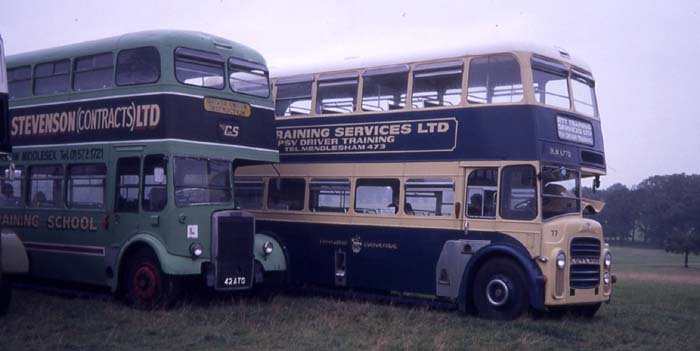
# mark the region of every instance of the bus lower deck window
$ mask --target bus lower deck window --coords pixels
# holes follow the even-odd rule
[[[103,164],[86,164],[84,165],[70,165],[68,168],[68,178],[67,201],[68,207],[73,208],[92,208],[99,209],[104,208],[106,173],[106,166]]]
[[[274,210],[293,210],[297,211],[305,209],[304,208],[305,180],[300,178],[272,178],[269,180],[268,197],[268,208]]]
[[[128,157],[126,158],[121,158],[117,161],[116,182],[115,211],[118,212],[138,212],[139,208],[140,176],[140,157]]]
[[[23,204],[23,183],[24,185],[23,170],[21,167],[17,167],[14,171],[14,177],[10,177],[9,173],[11,169],[8,167],[0,168],[0,206],[5,207],[21,207]]]
[[[234,205],[241,209],[262,209],[264,200],[264,180],[260,177],[236,177],[234,180]]]
[[[32,207],[55,208],[62,207],[63,181],[63,167],[60,165],[48,165],[44,166],[33,166],[29,167],[29,202]]]
[[[359,179],[356,181],[355,202],[355,212],[366,214],[393,215],[398,213],[399,207],[399,191],[400,181],[397,179]]]
[[[405,186],[404,213],[409,215],[426,216],[451,216],[454,211],[454,180],[447,178],[415,178],[406,180]]]
[[[483,168],[470,171],[467,183],[467,214],[469,217],[484,218],[496,218],[496,212],[497,186],[498,168]]]
[[[143,173],[143,190],[142,207],[144,211],[160,211],[165,208],[167,201],[167,158],[163,155],[149,155],[144,158]]]
[[[507,166],[503,168],[501,176],[501,186],[500,211],[501,215],[504,219],[525,220],[531,220],[537,217],[536,176],[536,172],[534,167],[527,165],[517,165],[515,166]]]
[[[313,212],[340,212],[344,213],[348,211],[350,200],[350,189],[351,187],[349,179],[334,179],[312,178],[309,185],[309,209]]]

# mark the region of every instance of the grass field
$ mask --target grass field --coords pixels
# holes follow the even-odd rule
[[[613,303],[603,306],[597,316],[591,320],[576,318],[534,320],[525,318],[512,322],[487,321],[446,311],[429,310],[423,307],[410,307],[314,297],[279,296],[269,303],[257,300],[219,298],[207,303],[188,304],[170,311],[148,312],[133,311],[118,302],[102,299],[69,298],[26,290],[15,290],[10,313],[0,320],[0,350],[281,350],[451,350],[455,349],[530,350],[655,350],[666,349],[699,350],[698,330],[700,326],[700,259],[691,256],[691,269],[682,268],[682,257],[657,250],[614,248],[615,269],[621,278],[615,288]]]

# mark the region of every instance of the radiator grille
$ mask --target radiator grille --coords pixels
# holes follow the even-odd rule
[[[231,211],[223,213],[217,213],[214,218],[216,227],[213,250],[214,254],[216,289],[239,289],[248,288],[252,285],[254,256],[255,224],[254,217],[238,211]]]
[[[599,240],[595,238],[574,238],[571,243],[570,252],[571,257],[570,274],[570,287],[576,289],[582,289],[593,288],[599,285],[600,277],[600,257],[601,249]]]

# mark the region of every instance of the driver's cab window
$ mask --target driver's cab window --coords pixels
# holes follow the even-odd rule
[[[496,216],[497,187],[498,168],[482,168],[473,170],[470,173],[467,182],[467,216],[474,218],[481,218],[494,219]]]
[[[164,209],[167,203],[167,158],[163,155],[149,155],[144,158],[143,175],[143,188],[142,207],[144,211],[160,211]]]
[[[524,220],[531,220],[537,218],[537,205],[536,188],[537,180],[536,171],[534,167],[527,165],[519,165],[517,166],[508,166],[503,168],[501,178],[501,192],[500,211],[501,217],[505,219]]]

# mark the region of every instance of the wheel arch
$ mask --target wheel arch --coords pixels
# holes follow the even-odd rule
[[[261,264],[266,271],[285,271],[285,277],[286,281],[289,281],[291,268],[290,263],[289,251],[284,243],[279,236],[272,232],[268,231],[260,231],[255,234],[255,246],[254,250],[255,254],[255,260]],[[262,244],[266,241],[271,241],[276,248],[280,248],[278,251],[266,257],[262,251]]]
[[[167,253],[166,249],[162,242],[153,236],[146,234],[137,234],[128,240],[122,247],[117,258],[115,266],[116,270],[115,275],[117,278],[114,285],[112,287],[112,293],[118,293],[123,292],[124,286],[124,278],[125,270],[129,257],[140,250],[150,250],[157,260],[160,267],[166,275],[173,272],[168,272],[163,264],[164,258]]]
[[[523,269],[527,276],[526,279],[529,295],[529,305],[533,308],[540,310],[544,309],[544,278],[540,269],[532,259],[526,250],[507,243],[498,243],[486,247],[476,252],[465,268],[459,292],[459,301],[464,307],[472,305],[471,287],[477,273],[482,266],[491,260],[498,257],[511,259]]]

